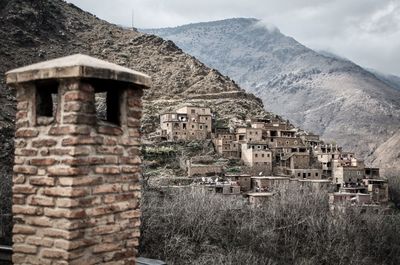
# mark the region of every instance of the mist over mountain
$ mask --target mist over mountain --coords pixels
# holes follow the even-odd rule
[[[305,129],[322,135],[325,140],[334,141],[351,151],[354,151],[376,166],[391,167],[400,167],[392,160],[400,154],[397,147],[386,142],[394,136],[400,127],[400,92],[392,83],[388,82],[348,60],[326,53],[319,53],[306,47],[292,38],[284,35],[277,29],[270,26],[259,20],[250,18],[234,18],[220,21],[190,24],[173,28],[153,29],[143,30],[174,42],[185,51],[232,78],[244,88],[258,96],[263,100],[265,108],[279,114]],[[383,143],[386,151],[395,154],[389,161],[376,158],[381,154]]]

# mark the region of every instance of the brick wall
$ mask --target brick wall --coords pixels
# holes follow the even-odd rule
[[[94,99],[95,85],[75,79],[65,79],[58,85],[58,101],[57,113],[53,120],[36,117],[35,86],[29,83],[17,85],[17,115],[15,141],[15,161],[13,181],[13,212],[15,224],[13,230],[13,264],[134,264],[138,245],[140,218],[139,202],[140,196],[139,178],[141,173],[139,156],[140,134],[139,130],[142,107],[141,99],[142,90],[139,86],[133,89],[121,88],[120,104],[121,122],[119,126],[97,120]]]

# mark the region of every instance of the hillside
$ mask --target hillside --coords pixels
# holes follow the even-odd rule
[[[388,168],[394,167],[400,170],[400,164],[395,157],[399,154],[398,148],[391,144],[396,133],[400,128],[400,91],[370,72],[347,60],[318,53],[304,46],[292,38],[284,35],[276,29],[269,29],[256,19],[238,18],[212,22],[192,24],[171,28],[144,30],[175,42],[180,48],[237,81],[243,88],[261,98],[266,108],[291,120],[294,124],[319,134],[326,140],[333,141],[362,156],[369,162]],[[381,155],[383,150],[396,155],[387,156],[378,163],[377,157]]]
[[[0,176],[0,209],[4,212],[9,212],[11,203],[11,182],[13,158],[13,131],[15,112],[15,103],[14,92],[4,85],[4,73],[8,70],[25,65],[45,60],[77,53],[82,53],[113,62],[148,74],[152,77],[153,87],[145,94],[144,115],[143,121],[145,130],[150,133],[158,123],[158,114],[163,111],[186,103],[203,104],[212,107],[219,117],[226,118],[243,118],[247,115],[265,114],[261,100],[241,90],[231,79],[208,67],[193,57],[184,53],[170,41],[165,41],[158,37],[124,29],[101,20],[96,17],[60,0],[53,1],[47,0],[34,1],[12,0],[0,0],[0,18],[2,23],[0,29],[0,133],[0,155],[1,159]]]

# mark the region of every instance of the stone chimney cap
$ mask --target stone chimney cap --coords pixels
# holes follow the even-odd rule
[[[72,78],[88,78],[112,80],[131,83],[143,86],[149,88],[151,85],[151,80],[148,75],[105,61],[81,54],[73,55],[42,62],[19,68],[10,71],[6,73],[6,83],[10,84],[47,79]]]

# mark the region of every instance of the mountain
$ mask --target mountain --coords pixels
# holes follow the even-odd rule
[[[382,73],[382,72],[373,69],[369,69],[367,70],[374,74],[377,78],[386,83],[392,87],[396,89],[400,90],[400,77],[396,75]]]
[[[245,89],[263,100],[265,108],[289,119],[296,125],[319,134],[327,141],[335,141],[349,151],[353,151],[375,165],[400,169],[400,164],[394,156],[378,162],[377,158],[384,145],[386,151],[399,155],[399,148],[390,144],[400,128],[400,91],[389,82],[385,82],[374,74],[348,60],[336,56],[316,52],[306,47],[290,37],[284,35],[277,29],[266,26],[262,21],[250,18],[237,18],[218,21],[192,24],[171,28],[141,30],[173,41],[185,51],[232,78]]]
[[[11,200],[11,182],[13,158],[13,143],[15,112],[15,93],[4,84],[4,73],[11,69],[45,60],[77,53],[81,53],[107,60],[149,74],[152,78],[153,86],[145,93],[143,123],[145,132],[151,132],[159,122],[158,114],[163,111],[171,109],[186,103],[203,104],[212,107],[218,118],[239,121],[248,115],[266,115],[261,100],[250,94],[245,93],[233,80],[206,66],[195,58],[185,53],[170,41],[165,41],[159,37],[121,28],[101,20],[73,5],[60,0],[41,0],[35,1],[13,0],[0,0],[0,40],[0,144],[0,208],[3,213],[10,212]]]

